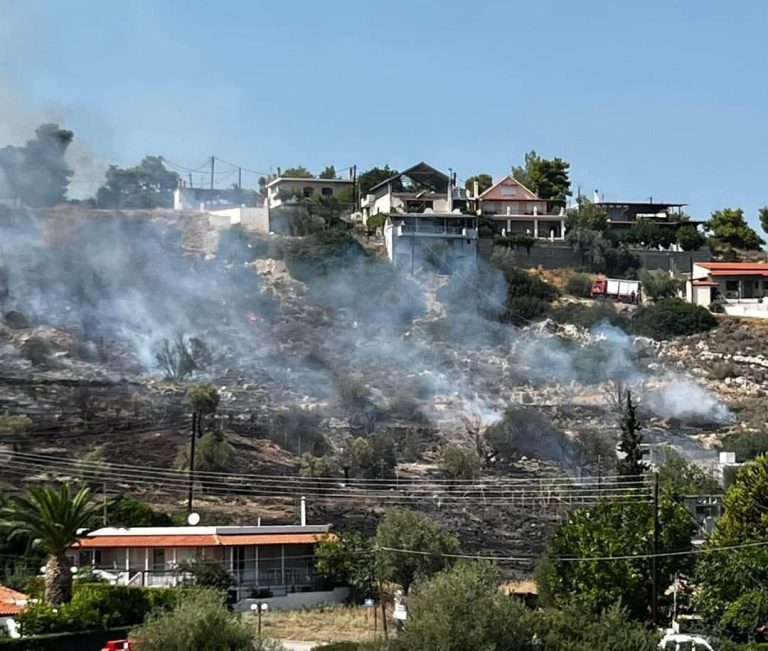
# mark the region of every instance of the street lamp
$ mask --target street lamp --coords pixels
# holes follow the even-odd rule
[[[250,607],[251,611],[257,613],[258,621],[257,627],[259,640],[261,638],[262,624],[262,613],[266,613],[268,610],[268,604],[263,602],[258,602],[256,603],[252,603]]]

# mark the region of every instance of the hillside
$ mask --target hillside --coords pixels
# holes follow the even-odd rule
[[[188,213],[79,211],[73,207],[64,211],[2,213],[0,252],[0,414],[30,418],[26,426],[4,426],[5,455],[0,474],[4,490],[50,478],[81,477],[109,493],[130,492],[165,510],[182,514],[186,507],[186,481],[168,470],[189,436],[192,415],[183,395],[191,382],[207,379],[217,386],[222,400],[211,424],[237,452],[226,474],[199,483],[195,505],[207,522],[295,521],[298,495],[307,494],[311,520],[371,529],[383,507],[403,504],[432,512],[458,531],[467,547],[479,552],[533,555],[540,551],[548,527],[572,502],[573,493],[558,495],[558,478],[612,472],[597,443],[615,441],[618,431],[614,399],[618,387],[632,387],[641,407],[646,442],[667,444],[708,466],[716,462],[716,444],[726,433],[758,426],[757,406],[768,388],[768,365],[761,324],[726,320],[708,334],[662,342],[630,336],[606,324],[589,330],[544,319],[512,325],[488,316],[507,298],[503,279],[493,269],[474,274],[404,276],[348,239],[252,238],[209,230],[203,216]],[[389,434],[396,445],[397,465],[394,476],[377,486],[374,477],[345,480],[342,470],[353,438]],[[450,485],[443,480],[438,462],[447,444],[461,444],[488,454],[481,482]],[[205,350],[196,372],[180,380],[168,380],[156,356],[179,341]],[[300,478],[302,453],[327,458],[333,467],[331,479]],[[502,433],[511,444],[503,454],[494,442]]]

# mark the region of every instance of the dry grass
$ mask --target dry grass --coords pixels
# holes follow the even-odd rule
[[[298,611],[271,611],[262,618],[262,633],[267,638],[323,642],[340,641],[366,641],[382,636],[381,621],[381,613],[378,607],[375,620],[374,609],[356,606],[346,606],[338,605]],[[374,631],[374,621],[379,625]]]

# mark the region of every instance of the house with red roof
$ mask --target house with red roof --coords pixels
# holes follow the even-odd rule
[[[90,567],[112,577],[116,584],[160,588],[177,586],[191,581],[192,576],[185,568],[186,564],[200,560],[217,563],[232,576],[231,598],[238,608],[246,610],[257,600],[279,608],[298,608],[317,604],[343,601],[348,595],[348,588],[330,587],[314,572],[315,545],[329,534],[330,525],[301,525],[275,526],[190,526],[168,527],[104,528],[87,533],[67,553],[74,567]]]
[[[1,585],[0,586],[0,630],[4,631],[9,637],[16,638],[20,637],[17,624],[15,619],[27,605],[29,601],[29,596]]]
[[[697,262],[692,264],[690,279],[686,282],[686,297],[689,302],[707,307],[714,302],[720,303],[728,315],[768,318],[768,262]]]
[[[504,235],[529,235],[537,239],[565,240],[565,210],[560,208],[549,211],[550,202],[537,196],[534,192],[515,179],[511,174],[503,178],[479,195],[478,200],[479,214],[495,222]]]

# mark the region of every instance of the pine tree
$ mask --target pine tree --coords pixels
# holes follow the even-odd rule
[[[636,414],[636,407],[632,401],[631,392],[627,390],[620,422],[621,438],[618,448],[625,456],[618,461],[617,470],[619,475],[630,476],[642,474],[648,470],[648,465],[642,460],[645,453],[641,448],[642,440],[641,430]]]

